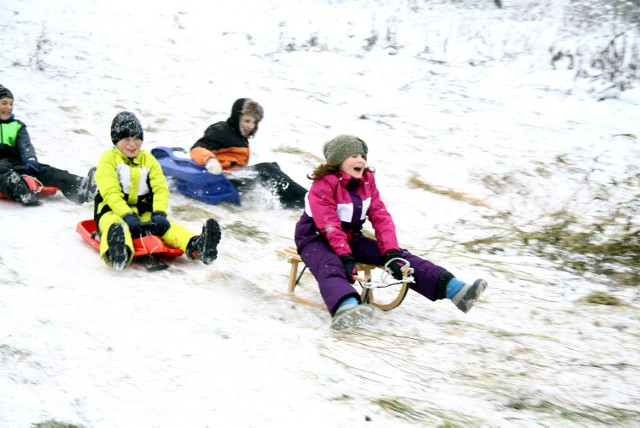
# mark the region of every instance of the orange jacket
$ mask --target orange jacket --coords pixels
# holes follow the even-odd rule
[[[203,147],[196,147],[191,150],[190,155],[192,160],[197,163],[204,166],[210,158],[216,158],[220,163],[224,171],[231,171],[247,165],[249,162],[250,152],[249,148],[238,147],[216,150],[209,150]]]

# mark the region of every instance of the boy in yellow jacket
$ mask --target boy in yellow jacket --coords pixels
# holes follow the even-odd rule
[[[103,153],[95,173],[95,180],[99,190],[95,200],[94,219],[101,237],[100,254],[103,259],[116,270],[122,270],[132,262],[134,252],[132,237],[136,238],[144,234],[142,222],[152,222],[151,232],[160,237],[169,246],[183,250],[188,258],[201,260],[204,264],[211,264],[217,257],[217,247],[221,238],[220,226],[215,219],[208,219],[203,227],[201,235],[197,235],[184,227],[167,219],[169,191],[165,176],[156,158],[148,152],[141,150],[143,139],[143,129],[137,117],[132,113],[124,111],[117,114],[113,120],[111,127],[111,140],[116,147]]]

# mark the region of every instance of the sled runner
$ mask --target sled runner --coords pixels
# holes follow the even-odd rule
[[[40,198],[51,196],[55,194],[60,190],[56,187],[47,186],[43,186],[41,182],[35,178],[27,175],[22,175],[23,178],[29,187],[32,192],[36,193],[37,197]],[[0,193],[0,199],[10,199],[6,194]]]
[[[182,255],[183,251],[179,249],[167,246],[158,236],[149,234],[146,236],[133,239],[134,253],[134,261],[138,262],[144,265],[147,270],[153,271],[165,269],[170,267],[160,259],[163,258],[174,258]],[[99,251],[100,247],[99,234],[94,219],[80,221],[75,229],[90,246]],[[151,223],[142,223],[146,231]]]
[[[400,305],[406,296],[409,288],[409,284],[413,282],[413,270],[409,267],[403,270],[404,276],[402,280],[398,281],[392,278],[393,283],[387,283],[386,279],[391,276],[385,271],[384,266],[379,266],[360,263],[356,263],[356,267],[359,273],[362,272],[363,275],[354,276],[355,281],[362,287],[361,298],[363,303],[368,303],[384,311],[388,311],[395,308]],[[315,307],[323,307],[325,305],[293,294],[306,268],[295,248],[276,249],[276,253],[286,257],[288,263],[291,265],[289,274],[288,289],[286,295],[296,301]],[[382,269],[381,281],[375,285],[372,278],[372,272],[377,269]],[[400,283],[399,289],[396,287],[383,293],[381,289],[390,288]],[[302,271],[298,275],[298,269],[301,262],[304,266]],[[376,294],[377,298],[374,300],[373,290],[377,288]]]
[[[240,202],[239,193],[235,187],[224,174],[215,175],[208,173],[205,168],[189,159],[178,157],[174,154],[174,150],[179,150],[184,151],[183,149],[166,147],[157,147],[150,150],[159,162],[165,175],[173,180],[173,188],[179,192],[185,195],[209,204],[217,204],[225,202],[239,204]]]

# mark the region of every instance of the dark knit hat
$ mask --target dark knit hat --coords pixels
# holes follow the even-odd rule
[[[7,88],[2,85],[0,85],[0,99],[5,98],[9,98],[14,99],[14,97],[11,91]]]
[[[143,140],[143,129],[141,123],[133,113],[124,111],[116,115],[112,122],[111,129],[111,137],[113,144],[117,144],[121,139],[132,137],[137,137]]]
[[[338,166],[346,159],[350,156],[356,154],[360,154],[367,160],[368,148],[365,142],[356,136],[342,134],[323,144],[323,151],[327,164]]]

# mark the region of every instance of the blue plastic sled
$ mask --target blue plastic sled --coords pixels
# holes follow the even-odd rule
[[[167,147],[157,147],[150,150],[159,162],[165,175],[172,178],[175,189],[179,192],[185,195],[209,204],[217,204],[225,202],[239,204],[240,200],[239,193],[233,184],[223,175],[213,175],[207,172],[205,168],[201,166],[189,159],[175,156],[173,148]]]

